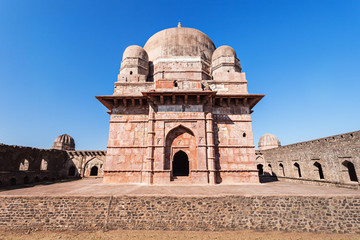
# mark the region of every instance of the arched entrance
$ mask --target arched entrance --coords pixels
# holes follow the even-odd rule
[[[197,145],[195,136],[193,132],[189,129],[181,125],[174,128],[167,134],[166,139],[164,165],[164,170],[171,170],[170,175],[170,181],[191,181],[191,170],[196,169],[197,165]]]
[[[93,166],[91,169],[90,176],[97,176],[98,174],[98,167],[97,166]]]
[[[174,155],[173,160],[173,170],[172,168],[173,175],[174,177],[179,176],[189,176],[189,162],[188,157],[186,153],[180,150]]]

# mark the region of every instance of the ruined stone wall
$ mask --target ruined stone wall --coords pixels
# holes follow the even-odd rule
[[[53,180],[63,178],[61,171],[67,158],[67,155],[65,151],[50,149],[40,149],[29,147],[17,146],[13,146],[1,144],[0,147],[0,186],[14,185],[27,183],[38,182],[45,180]]]
[[[127,229],[174,230],[234,230],[251,229],[269,231],[269,230],[350,233],[360,233],[360,220],[358,213],[360,206],[360,197],[333,197],[287,196],[244,197],[240,196],[212,197],[171,197],[167,196],[159,197],[152,196],[133,197],[129,196],[109,197],[47,197],[39,196],[37,197],[1,197],[0,206],[0,227],[7,229],[76,230]]]
[[[105,161],[106,151],[67,151],[68,158],[63,169],[63,175],[70,177],[103,177],[103,173],[104,165]],[[73,176],[71,169],[73,167],[75,167],[75,173]]]
[[[359,131],[313,140],[266,150],[257,151],[257,163],[263,165],[264,174],[276,176],[278,179],[292,181],[300,181],[304,183],[310,183],[323,184],[327,185],[332,184],[356,188],[360,188],[359,182],[360,176],[360,131]]]

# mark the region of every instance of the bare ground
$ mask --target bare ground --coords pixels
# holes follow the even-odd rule
[[[259,232],[247,230],[241,231],[208,232],[200,231],[153,231],[137,230],[139,231],[123,230],[109,231],[105,232],[99,231],[90,232],[86,231],[36,231],[32,232],[18,231],[10,231],[0,230],[0,239],[11,239],[15,240],[20,239],[39,240],[37,239],[45,240],[49,239],[53,240],[58,239],[69,239],[73,240],[80,239],[92,240],[125,239],[176,239],[180,240],[199,239],[204,239],[208,240],[215,239],[235,239],[254,240],[267,239],[271,240],[280,239],[304,240],[313,239],[318,240],[323,239],[327,240],[344,239],[360,240],[360,234],[330,234],[308,233],[284,232],[275,231],[273,232]]]

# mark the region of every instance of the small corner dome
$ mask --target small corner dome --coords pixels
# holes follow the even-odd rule
[[[136,45],[131,45],[126,48],[123,54],[123,56],[122,60],[126,59],[127,58],[139,58],[145,61],[148,61],[148,55],[146,51],[141,47]]]
[[[53,146],[53,149],[66,150],[75,150],[75,142],[73,138],[69,135],[67,134],[63,134],[59,136],[55,139]]]
[[[66,134],[63,134],[59,136],[55,139],[54,143],[55,142],[57,142],[69,144],[74,144],[74,140],[70,135]]]
[[[212,61],[220,57],[237,57],[236,54],[235,50],[232,47],[224,45],[217,48],[213,53],[212,57]]]
[[[281,146],[280,142],[276,136],[268,133],[260,137],[258,145],[259,150],[264,150],[273,148],[277,148],[277,147]]]

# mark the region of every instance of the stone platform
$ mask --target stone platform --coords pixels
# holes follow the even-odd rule
[[[360,234],[360,191],[349,189],[299,184],[286,182],[273,182],[261,184],[221,185],[191,185],[153,186],[138,185],[102,184],[102,179],[87,179],[56,183],[50,183],[34,186],[30,185],[11,189],[2,189],[0,193],[0,228],[6,229],[43,230],[110,230],[114,229],[151,230],[190,230],[205,231],[238,230],[249,229],[267,231],[279,230],[284,231],[318,232],[331,233],[355,233]]]
[[[65,182],[34,185],[28,185],[23,187],[2,189],[0,191],[0,196],[180,196],[213,196],[303,196],[360,196],[360,190],[322,186],[310,185],[280,181],[258,184],[218,185],[195,185],[191,184],[173,185],[150,185],[152,186],[137,184],[103,184],[101,178],[92,178]]]

